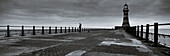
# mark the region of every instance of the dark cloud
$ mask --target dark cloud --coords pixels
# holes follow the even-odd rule
[[[123,11],[122,11],[124,3],[127,2],[129,6],[129,10],[130,10],[129,14],[131,24],[134,25],[149,23],[152,23],[156,21],[164,23],[165,22],[167,22],[167,20],[170,20],[169,18],[170,12],[170,7],[169,5],[170,1],[168,0],[0,0],[0,24],[3,25],[10,24],[21,25],[19,24],[32,25],[36,24],[41,25],[41,24],[54,25],[67,25],[66,23],[70,22],[70,25],[74,25],[80,22],[83,22],[85,26],[86,25],[93,25],[104,26],[108,27],[109,26],[111,27],[115,25],[121,25],[122,19],[123,14],[122,16]],[[146,21],[146,20],[152,20],[147,22]],[[140,21],[141,22],[136,22],[136,21]],[[49,23],[46,22],[48,21]]]

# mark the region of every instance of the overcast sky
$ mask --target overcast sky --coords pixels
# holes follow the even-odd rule
[[[78,26],[78,23],[82,23],[84,27],[112,27],[122,25],[123,15],[123,7],[126,1],[129,6],[129,11],[130,9],[129,15],[130,25],[136,25],[147,24],[152,24],[155,22],[163,23],[167,23],[170,22],[170,0],[0,0],[0,25],[44,25],[66,26]]]

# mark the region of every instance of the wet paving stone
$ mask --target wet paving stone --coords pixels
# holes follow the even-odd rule
[[[96,46],[96,48],[92,49],[91,52],[93,51],[96,52],[103,52],[108,53],[121,54],[135,55],[140,55],[144,56],[147,55],[145,56],[150,55],[146,52],[147,53],[143,52],[139,52],[136,48],[137,47],[128,46],[114,45],[113,44],[110,46]]]
[[[103,56],[104,55],[113,56],[118,54],[123,55],[129,55],[146,56],[154,56],[150,54],[152,52],[139,52],[139,51],[136,46],[132,46],[120,45],[112,44],[108,46],[102,46],[98,45],[100,44],[104,41],[115,41],[115,43],[132,43],[134,42],[126,38],[125,37],[122,33],[121,31],[109,31],[105,30],[107,31],[94,31],[78,33],[74,33],[59,35],[41,36],[30,37],[29,39],[22,39],[22,38],[11,43],[7,45],[8,44],[3,44],[2,48],[1,46],[0,49],[1,49],[0,53],[5,54],[18,53],[15,51],[19,51],[22,52],[18,54],[15,56],[64,56],[68,54],[78,50],[87,52],[81,55],[82,56],[92,56],[99,55],[99,54]],[[73,40],[71,41],[54,41],[52,40]],[[23,52],[24,51],[28,51],[30,52]],[[33,51],[30,51],[31,49]],[[1,43],[0,45],[2,45]]]

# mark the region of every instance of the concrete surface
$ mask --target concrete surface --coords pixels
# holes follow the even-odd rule
[[[1,37],[0,44],[0,56],[168,56],[161,51],[163,50],[158,48],[160,47],[152,47],[148,45],[150,44],[143,43],[142,40],[139,40],[122,30],[102,30],[98,31],[94,31],[78,33],[57,34],[45,35],[40,35],[21,37]]]

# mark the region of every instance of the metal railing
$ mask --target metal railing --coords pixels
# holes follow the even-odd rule
[[[169,37],[170,39],[170,35],[162,34],[158,34],[158,29],[159,31],[158,27],[161,26],[170,25],[170,23],[166,23],[162,24],[154,23],[153,25],[149,25],[149,24],[139,26],[138,24],[136,31],[137,30],[136,36],[140,38],[141,39],[143,39],[147,41],[145,42],[152,41],[154,44],[154,46],[158,46],[158,44],[160,44],[166,46],[166,44],[170,44],[168,43],[160,43],[163,42],[159,40],[162,39],[163,36],[164,38]],[[154,27],[153,31],[154,29],[154,33],[150,33],[149,30],[150,32],[150,27],[154,26],[152,27]],[[146,32],[144,32],[144,29],[142,28],[146,27]],[[153,36],[154,37],[149,37],[149,36]],[[144,37],[144,35],[145,35],[145,36]],[[159,37],[159,38],[158,39],[158,37]],[[169,39],[169,41],[170,41],[170,40]],[[162,37],[161,37],[161,36],[162,36]]]
[[[46,34],[59,33],[63,33],[78,32],[85,31],[85,28],[83,28],[80,30],[79,31],[78,27],[60,27],[60,28],[56,26],[12,26],[9,25],[5,26],[0,26],[0,28],[2,28],[0,31],[0,36],[4,36],[3,35],[6,37],[11,37],[12,35],[16,35],[25,36],[27,34],[35,35],[38,34]]]

